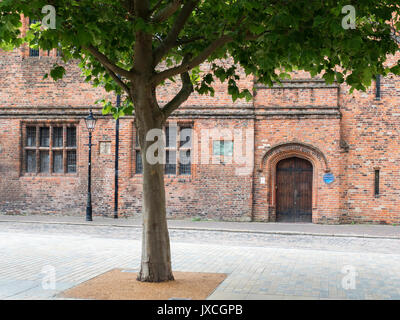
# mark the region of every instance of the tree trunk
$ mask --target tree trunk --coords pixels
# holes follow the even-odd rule
[[[164,166],[160,164],[151,165],[143,161],[143,190],[142,201],[143,223],[142,246],[142,254],[141,269],[137,280],[152,282],[158,282],[174,280],[172,273],[171,264],[170,244],[166,218],[166,208],[164,182]],[[146,158],[142,152],[142,159]]]
[[[162,129],[163,121],[161,114],[157,112],[154,103],[156,103],[153,90],[143,90],[146,96],[140,95],[136,95],[135,104],[135,109],[143,167],[143,184],[142,207],[143,220],[142,251],[141,269],[136,280],[148,282],[161,282],[171,280],[175,280],[172,273],[171,262],[170,244],[166,216],[166,207],[164,181],[164,164],[150,164],[146,158],[147,148],[155,142],[145,140],[148,131],[152,129]]]

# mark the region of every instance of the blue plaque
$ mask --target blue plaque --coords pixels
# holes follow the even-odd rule
[[[335,181],[334,175],[331,173],[326,173],[325,175],[324,173],[323,179],[326,184],[330,184]]]

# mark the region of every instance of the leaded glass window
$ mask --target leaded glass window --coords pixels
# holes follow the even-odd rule
[[[27,124],[24,128],[24,136],[23,143],[24,147],[23,160],[23,171],[32,174],[58,174],[73,173],[77,172],[77,149],[76,126],[69,124],[46,124],[39,123],[35,124]]]
[[[167,125],[165,128],[165,166],[164,170],[167,175],[191,175],[191,168],[192,160],[191,162],[192,134],[192,126],[187,124],[185,125]],[[135,142],[135,174],[143,174],[143,166],[139,143],[138,142],[138,136],[136,133]]]

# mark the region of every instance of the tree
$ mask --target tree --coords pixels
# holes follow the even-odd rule
[[[1,0],[0,5],[0,47],[10,50],[25,43],[46,50],[57,48],[61,50],[64,61],[77,59],[87,81],[96,86],[104,86],[105,90],[124,94],[123,108],[118,110],[103,99],[103,113],[112,113],[117,117],[134,112],[138,130],[144,170],[143,187],[143,241],[141,269],[137,280],[155,282],[172,280],[169,238],[166,220],[165,198],[163,168],[162,164],[149,164],[145,155],[152,141],[146,141],[146,133],[152,129],[161,129],[169,116],[195,91],[201,94],[214,94],[213,85],[216,80],[227,81],[228,91],[234,101],[239,98],[252,98],[249,90],[240,90],[235,82],[239,79],[238,67],[242,67],[247,75],[252,75],[261,83],[272,85],[296,69],[308,71],[313,76],[321,74],[327,82],[347,83],[352,89],[365,90],[376,74],[400,73],[400,65],[389,67],[384,64],[388,54],[395,54],[399,48],[393,33],[400,25],[390,25],[388,21],[397,22],[400,11],[397,0],[376,1],[372,0],[343,1],[277,0]],[[56,10],[56,28],[43,29],[38,22],[22,38],[20,15],[39,20],[43,19],[42,7],[52,4]],[[155,90],[167,80],[180,77],[181,88],[172,100],[163,106],[158,105]],[[351,24],[353,17],[341,9],[352,2],[355,10],[355,29],[345,27]],[[63,77],[66,69],[56,64],[49,74],[56,80]],[[230,58],[234,61],[229,67],[220,66],[218,60]],[[205,62],[211,65],[211,72],[201,73],[200,65]]]

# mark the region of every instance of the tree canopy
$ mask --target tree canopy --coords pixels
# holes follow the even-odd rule
[[[174,99],[164,107],[167,116],[195,90],[201,94],[213,94],[213,82],[217,79],[228,82],[228,91],[234,101],[238,98],[252,98],[248,90],[241,91],[236,82],[239,78],[237,70],[239,64],[246,73],[254,75],[259,82],[270,85],[288,75],[294,69],[309,71],[312,76],[322,73],[327,82],[348,83],[352,88],[364,90],[376,74],[399,73],[400,66],[385,67],[384,63],[388,54],[394,54],[399,48],[393,36],[393,25],[387,21],[397,21],[400,10],[397,1],[360,0],[356,1],[260,0],[123,0],[1,0],[0,5],[0,46],[6,49],[14,48],[24,43],[47,50],[57,48],[61,50],[64,61],[77,58],[87,80],[95,86],[102,85],[107,91],[126,92],[127,99],[120,111],[121,115],[132,112],[132,105],[129,93],[134,75],[141,73],[142,59],[150,59],[154,70],[149,81],[155,88],[163,84],[165,80],[180,75],[183,82],[182,89]],[[48,4],[55,6],[56,12],[55,29],[40,27],[44,16],[41,9]],[[351,2],[355,9],[355,29],[344,29],[341,23],[345,16],[341,9]],[[21,29],[21,14],[38,22],[22,38]],[[64,75],[66,69],[56,64],[50,74],[56,81]],[[233,58],[234,64],[224,68],[215,61],[229,57]],[[200,73],[199,65],[206,61],[212,63],[210,72]],[[110,103],[104,102],[105,112],[118,112]]]

